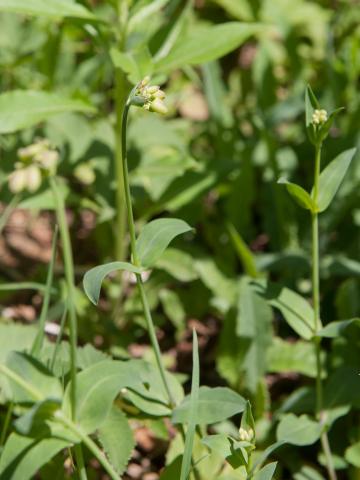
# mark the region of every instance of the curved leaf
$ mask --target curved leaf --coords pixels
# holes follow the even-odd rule
[[[187,223],[182,220],[173,218],[162,218],[151,221],[143,228],[136,242],[136,251],[141,265],[145,268],[152,267],[162,254],[173,239],[177,236],[192,230],[192,229]]]
[[[101,287],[103,281],[106,276],[111,273],[118,270],[125,270],[137,274],[141,274],[142,270],[139,268],[129,263],[125,262],[121,262],[117,261],[94,267],[85,274],[83,280],[83,284],[84,290],[86,294],[92,303],[96,305],[99,299]]]
[[[26,90],[14,90],[0,95],[0,133],[2,134],[15,132],[22,129],[34,126],[50,117],[60,113],[72,111],[92,113],[96,110],[81,100],[66,98],[54,93]]]
[[[318,336],[328,338],[335,338],[339,336],[345,332],[347,328],[354,324],[360,326],[360,318],[355,318],[347,320],[339,321],[335,321],[328,324],[317,333]]]

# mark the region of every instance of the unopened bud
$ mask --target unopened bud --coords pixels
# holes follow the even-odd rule
[[[326,122],[328,118],[328,115],[326,110],[322,109],[317,109],[313,112],[312,119],[313,124],[318,125],[320,125]]]
[[[241,441],[250,441],[249,435],[247,431],[248,430],[246,430],[241,427],[240,426],[239,433],[239,437]]]
[[[40,187],[41,183],[41,173],[39,167],[33,165],[28,167],[25,171],[26,171],[26,185],[27,189],[31,192],[35,192]]]
[[[149,95],[153,95],[160,90],[160,87],[157,85],[153,85],[146,88],[146,93]]]
[[[155,112],[161,114],[165,114],[169,111],[168,110],[165,104],[161,99],[157,98],[151,102],[149,108],[149,109],[151,112]]]
[[[9,177],[9,188],[12,193],[18,193],[22,191],[26,187],[27,179],[27,174],[25,169],[18,169],[11,173]]]
[[[80,165],[75,168],[74,173],[75,177],[82,183],[86,185],[90,185],[95,181],[96,177],[94,172],[92,168],[89,164],[85,163]]]

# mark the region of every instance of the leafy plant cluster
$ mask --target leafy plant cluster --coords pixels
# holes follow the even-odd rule
[[[133,429],[142,424],[163,446],[156,472],[161,480],[243,480],[357,478],[360,466],[359,293],[359,163],[356,159],[360,105],[357,90],[360,70],[358,12],[349,2],[283,1],[213,0],[206,2],[167,0],[0,0],[0,81],[1,203],[0,231],[6,245],[8,220],[18,208],[35,215],[49,210],[54,223],[50,264],[34,266],[28,275],[1,269],[0,294],[4,307],[20,294],[30,303],[36,295],[43,297],[35,326],[1,319],[0,328],[0,479],[97,478],[90,459],[94,459],[111,479],[127,478],[126,468],[136,446]],[[84,211],[93,212],[94,225],[83,240],[69,226],[68,211],[78,219]],[[192,358],[183,363],[175,349],[182,342],[191,341]],[[216,333],[204,348],[203,328],[213,324]],[[129,345],[143,345],[143,359],[131,357]],[[46,334],[54,323],[58,326],[54,338]],[[93,339],[101,337],[104,348],[95,348]]]

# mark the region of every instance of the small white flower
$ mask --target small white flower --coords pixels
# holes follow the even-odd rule
[[[135,96],[143,98],[143,105],[142,105],[145,110],[162,114],[166,114],[168,110],[163,100],[165,99],[165,94],[158,85],[149,85],[150,77],[145,77],[139,84],[136,90]]]
[[[30,165],[26,170],[26,175],[27,179],[26,186],[28,190],[29,191],[33,193],[34,192],[40,187],[42,178],[41,177],[41,172],[39,168],[35,165]]]
[[[322,109],[316,109],[313,114],[312,116],[312,120],[313,124],[318,125],[320,125],[326,122],[328,118],[328,115],[326,110]]]
[[[27,176],[26,169],[18,169],[16,170],[10,174],[9,179],[9,188],[12,193],[18,193],[24,190],[26,186],[27,180]]]

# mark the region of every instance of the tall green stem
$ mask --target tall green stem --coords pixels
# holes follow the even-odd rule
[[[54,196],[57,219],[59,228],[63,251],[63,257],[68,299],[67,300],[67,306],[69,318],[70,342],[70,366],[71,388],[70,392],[71,402],[71,413],[73,421],[76,421],[77,414],[76,409],[76,381],[77,359],[77,322],[75,304],[75,287],[74,264],[70,236],[66,217],[64,200],[59,188],[56,177],[50,177],[50,183]],[[80,445],[75,447],[75,452],[80,480],[86,480],[87,477]]]
[[[128,173],[127,154],[126,150],[127,146],[127,124],[128,114],[130,107],[130,102],[128,101],[125,107],[123,116],[121,142],[122,144],[123,160],[122,158],[123,170],[124,186],[126,201],[127,212],[132,258],[133,263],[137,266],[140,266],[139,263],[136,250],[136,238],[135,227],[131,197],[129,178]],[[154,352],[161,377],[171,405],[174,405],[174,401],[171,392],[166,376],[166,372],[164,367],[152,317],[142,279],[138,273],[136,276],[138,288],[143,308],[145,318],[149,335]]]
[[[316,376],[316,415],[319,422],[322,422],[323,395],[322,381],[321,376],[322,372],[321,359],[321,337],[317,336],[318,332],[321,327],[320,314],[320,291],[319,268],[319,238],[318,211],[312,212],[312,286],[313,298],[314,320],[314,337],[317,373]],[[337,478],[333,463],[332,456],[327,434],[325,430],[321,436],[321,442],[326,461],[328,473],[331,480],[337,480]],[[315,151],[315,165],[314,178],[313,199],[316,206],[318,202],[319,183],[321,160],[321,145],[317,145]]]

